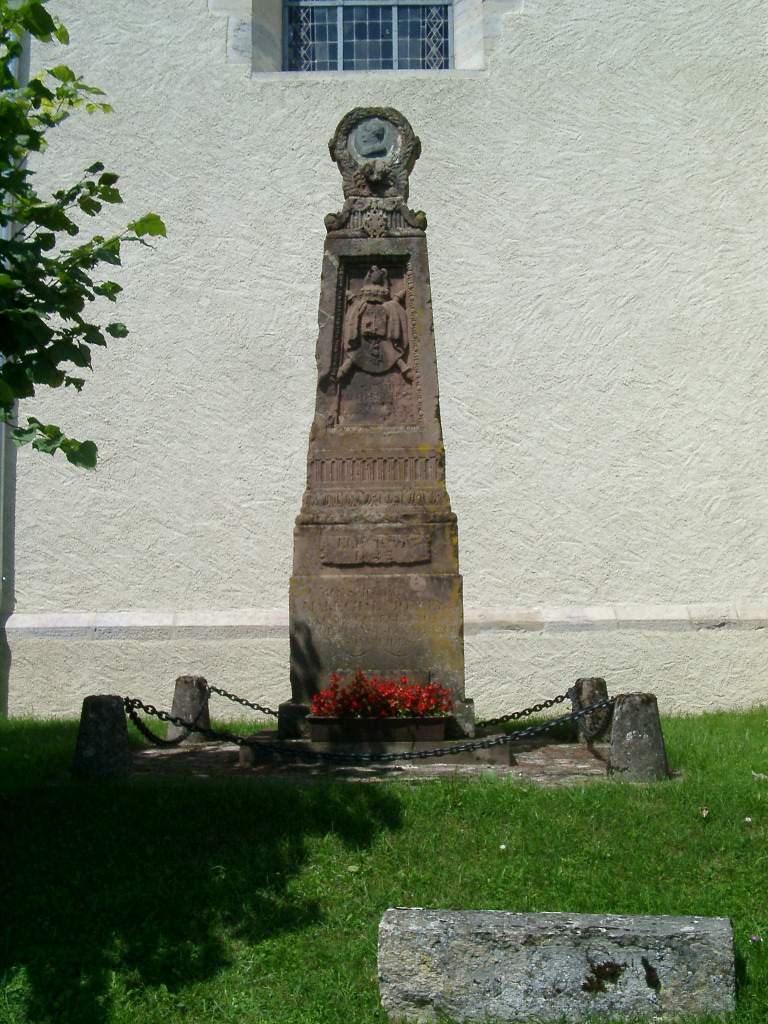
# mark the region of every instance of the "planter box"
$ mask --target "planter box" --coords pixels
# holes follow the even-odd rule
[[[386,742],[414,742],[444,740],[449,716],[420,717],[363,718],[343,718],[308,715],[306,721],[309,726],[309,739],[315,742],[365,743]]]

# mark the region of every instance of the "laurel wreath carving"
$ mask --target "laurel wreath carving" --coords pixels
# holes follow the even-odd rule
[[[340,169],[345,199],[364,196],[399,197],[405,202],[408,196],[409,176],[421,152],[421,144],[406,118],[393,108],[383,107],[353,108],[339,123],[329,143],[330,156]],[[378,118],[390,122],[398,131],[400,143],[389,157],[381,161],[373,161],[363,164],[358,163],[350,151],[349,136],[360,123],[370,118]]]

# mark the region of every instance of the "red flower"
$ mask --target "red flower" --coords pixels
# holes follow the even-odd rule
[[[313,697],[311,704],[311,714],[322,717],[422,717],[448,714],[452,710],[453,704],[449,690],[438,683],[419,684],[409,683],[406,675],[401,676],[398,682],[391,680],[382,680],[377,676],[368,677],[359,668],[350,682],[343,686],[340,676],[335,673],[330,677],[330,686]]]

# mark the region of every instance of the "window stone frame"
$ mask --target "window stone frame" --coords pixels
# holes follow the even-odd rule
[[[525,0],[453,0],[453,67],[437,71],[424,70],[368,71],[283,71],[283,0],[207,0],[210,14],[227,20],[226,56],[229,62],[249,67],[251,74],[310,75],[381,74],[416,75],[431,74],[449,75],[456,72],[484,69],[500,35],[503,14],[522,12]]]

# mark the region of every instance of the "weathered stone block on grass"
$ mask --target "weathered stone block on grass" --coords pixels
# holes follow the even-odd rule
[[[574,712],[607,699],[608,693],[606,681],[601,677],[583,677],[576,680],[573,687],[572,704]],[[608,707],[586,716],[577,722],[575,731],[581,742],[589,743],[601,740],[609,733],[612,717],[612,708]]]
[[[72,769],[73,774],[80,778],[121,777],[129,774],[131,763],[126,719],[122,697],[114,695],[94,695],[85,698],[83,702]]]
[[[210,729],[210,719],[208,703],[208,684],[204,677],[196,675],[181,675],[176,680],[171,715],[196,724],[203,728]],[[203,734],[168,723],[167,740],[174,740],[179,738],[182,743],[207,743],[210,739]]]
[[[431,910],[418,908],[387,909],[380,923],[378,965],[382,1005],[392,1022],[434,1022],[446,1019],[462,1024],[491,1021],[581,1024],[588,1021],[675,1021],[697,1013],[723,1017],[735,1009],[735,969],[732,931],[729,919],[721,918]]]
[[[654,782],[669,779],[669,770],[656,697],[649,693],[618,694],[614,706],[610,748],[610,773],[616,778],[631,782]]]

